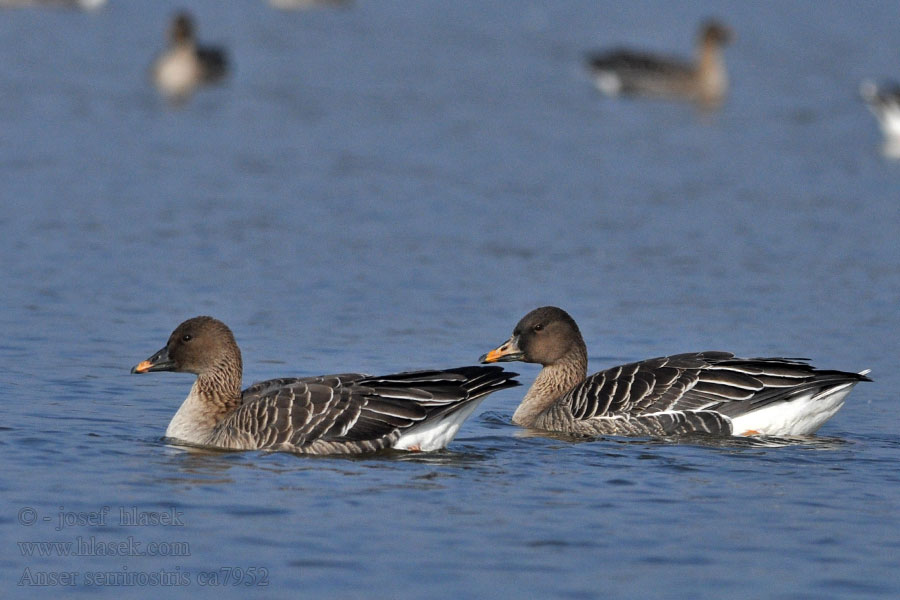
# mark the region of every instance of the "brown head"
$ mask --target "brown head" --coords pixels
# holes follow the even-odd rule
[[[575,350],[586,354],[584,342],[577,325],[570,315],[560,308],[548,306],[533,310],[521,319],[516,326],[511,337],[502,345],[481,357],[480,361],[486,363],[508,361],[519,361],[537,363],[546,366],[555,364]]]
[[[242,367],[240,351],[230,329],[222,322],[207,316],[198,316],[181,323],[170,336],[166,346],[131,369],[131,373],[143,373],[157,371],[187,372],[202,375],[226,368],[234,370],[235,365],[239,374]]]
[[[193,19],[189,13],[185,12],[179,12],[174,16],[170,26],[169,36],[170,42],[174,45],[193,41],[194,37],[194,24]]]
[[[707,19],[701,26],[699,32],[699,41],[704,44],[710,44],[720,46],[729,44],[732,40],[734,36],[733,32],[730,28],[719,21],[714,19]]]

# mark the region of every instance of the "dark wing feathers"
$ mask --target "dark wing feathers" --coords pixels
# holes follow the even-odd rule
[[[689,73],[693,70],[693,66],[679,57],[665,56],[619,48],[610,51],[587,54],[586,61],[589,67],[596,71],[612,71],[619,72],[635,71],[644,73],[673,74],[680,74]]]
[[[672,432],[695,426],[693,430],[714,432],[722,426],[713,415],[736,416],[773,402],[786,400],[795,395],[854,381],[867,380],[866,376],[838,371],[815,370],[805,359],[787,358],[762,358],[740,359],[727,352],[703,352],[662,357],[615,367],[592,375],[560,399],[576,420],[584,421],[597,418],[656,419],[659,427],[673,427]]]
[[[426,418],[427,413],[424,408],[413,403],[381,398],[377,396],[367,395],[365,401],[359,402],[360,411],[350,426],[338,436],[353,441],[376,439],[395,431],[405,429]]]
[[[336,387],[366,378],[366,375],[355,373],[344,373],[298,378],[283,378],[273,379],[255,383],[247,388],[242,392],[243,404],[254,401],[254,399],[264,396],[274,390],[300,382],[309,384],[316,383],[320,383],[330,387]]]
[[[517,375],[496,366],[474,366],[444,371],[421,371],[374,377],[357,374],[343,374],[304,378],[285,378],[259,382],[247,388],[242,394],[242,406],[220,425],[217,436],[229,436],[252,447],[265,448],[287,443],[300,450],[313,444],[331,442],[330,449],[340,449],[340,444],[350,444],[354,450],[360,448],[369,450],[385,447],[404,430],[426,419],[457,410],[472,401],[494,391],[519,385],[513,378]],[[351,444],[365,444],[357,447]]]
[[[203,79],[209,82],[213,82],[223,77],[227,74],[228,66],[228,60],[225,51],[220,48],[214,47],[198,47],[196,51],[198,60],[203,66]]]

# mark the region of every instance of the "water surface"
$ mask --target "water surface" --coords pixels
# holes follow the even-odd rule
[[[737,30],[738,41],[726,52],[734,89],[722,111],[707,115],[685,106],[603,99],[592,88],[579,63],[584,50],[629,42],[685,55],[708,4],[573,2],[356,2],[346,9],[280,12],[260,2],[223,7],[211,0],[191,3],[202,40],[227,44],[236,65],[230,81],[173,110],[147,84],[146,71],[175,3],[112,2],[100,11],[14,10],[0,12],[0,169],[2,253],[0,423],[4,598],[57,597],[62,586],[19,586],[25,573],[75,573],[74,593],[127,597],[326,597],[895,598],[900,593],[897,450],[900,165],[881,156],[878,127],[855,94],[862,78],[898,77],[895,3],[716,3],[714,12]],[[542,304],[558,304],[574,315],[586,337],[593,369],[673,352],[722,348],[746,355],[808,356],[822,367],[872,371],[876,383],[860,385],[816,439],[791,444],[533,436],[508,423],[524,390],[508,390],[489,397],[446,452],[357,459],[192,451],[167,445],[160,437],[192,381],[186,374],[128,375],[129,368],[159,348],[181,319],[211,313],[232,326],[245,358],[245,381],[342,371],[380,372],[468,364],[506,338],[521,315]],[[95,538],[88,556],[28,555],[19,542],[73,542]],[[97,544],[129,543],[158,543],[165,556],[100,556]],[[177,524],[122,525],[123,514],[174,514]],[[534,365],[515,365],[527,384],[538,371]]]

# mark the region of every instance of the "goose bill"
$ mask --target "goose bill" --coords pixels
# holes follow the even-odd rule
[[[175,365],[174,361],[170,359],[167,348],[163,348],[146,360],[142,361],[131,369],[131,374],[139,374],[157,371],[169,371],[174,369]]]
[[[482,363],[504,362],[515,361],[519,361],[524,359],[524,353],[518,347],[518,340],[517,336],[513,336],[499,347],[481,356],[479,360]]]

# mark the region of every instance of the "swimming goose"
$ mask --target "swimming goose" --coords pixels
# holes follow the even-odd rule
[[[692,63],[679,59],[622,49],[589,54],[587,58],[588,67],[594,78],[596,87],[603,93],[610,96],[625,94],[674,99],[691,100],[707,106],[719,105],[727,93],[728,80],[721,47],[730,42],[732,35],[731,30],[717,21],[709,20],[701,26],[698,36],[696,50],[696,61]]]
[[[158,89],[166,96],[174,100],[186,99],[200,84],[216,82],[226,75],[228,66],[225,52],[222,48],[198,46],[195,40],[193,19],[187,12],[180,12],[173,18],[169,32],[169,48],[154,61],[152,68],[152,77]]]
[[[241,353],[229,328],[213,317],[199,316],[181,323],[170,336],[166,346],[132,369],[132,373],[167,371],[192,373],[198,375],[189,394],[169,424],[165,436],[188,444],[236,450],[258,449],[281,450],[307,454],[357,454],[389,448],[428,451],[443,448],[452,440],[462,423],[489,393],[516,386],[515,374],[496,367],[469,366],[454,369],[407,372],[376,377],[359,374],[339,374],[314,377],[274,379],[257,383],[241,391],[242,367]]]
[[[861,96],[877,119],[886,138],[900,142],[900,84],[889,84],[881,89],[872,81],[864,81],[859,88]]]
[[[544,366],[512,417],[515,424],[535,429],[593,435],[609,434],[662,436],[699,432],[720,435],[752,435],[793,436],[813,433],[842,406],[846,395],[858,381],[870,381],[867,374],[815,369],[802,359],[774,358],[741,359],[728,352],[704,352],[672,355],[619,366],[586,377],[588,359],[585,343],[572,316],[557,307],[541,307],[529,313],[518,322],[509,340],[480,358],[481,362],[518,361],[538,363]]]

